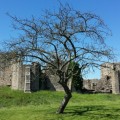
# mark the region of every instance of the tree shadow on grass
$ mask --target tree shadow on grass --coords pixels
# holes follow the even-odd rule
[[[96,106],[90,105],[92,106],[80,106],[82,107],[76,106],[72,106],[66,109],[65,115],[66,114],[79,115],[81,115],[87,112],[93,111],[97,111],[105,108],[103,107],[105,106]]]
[[[112,120],[110,119],[115,120],[120,120],[120,108],[107,108],[106,106],[100,105],[96,106],[98,105],[93,105],[89,106],[82,106],[80,107],[76,106],[72,106],[66,109],[65,113],[63,114],[68,114],[72,116],[83,116],[87,117],[91,119],[95,119],[99,118],[103,119],[101,118],[108,120]]]

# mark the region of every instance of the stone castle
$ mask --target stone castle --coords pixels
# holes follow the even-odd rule
[[[0,68],[0,86],[10,86],[12,90],[13,89],[24,90],[24,92],[28,92],[41,90],[47,89],[51,90],[55,90],[59,91],[63,90],[60,84],[58,84],[58,76],[54,75],[53,73],[49,71],[45,71],[44,74],[41,70],[41,68],[40,64],[35,62],[29,65],[30,64],[24,64],[20,61],[16,61],[18,62],[13,62],[13,63],[4,67]],[[83,80],[83,88],[89,91],[97,92],[108,93],[119,94],[120,92],[120,63],[105,63],[101,65],[101,78],[100,80],[96,79],[88,80]]]
[[[84,83],[84,88],[88,90],[93,90],[95,92],[110,93],[116,94],[120,94],[120,63],[105,63],[101,65],[101,77],[98,81],[98,79],[89,80],[85,80],[83,81]]]
[[[10,89],[20,90],[24,90],[24,92],[28,92],[42,90],[40,89],[45,90],[43,89],[55,90],[59,91],[63,90],[60,84],[57,82],[58,78],[58,77],[53,74],[53,73],[49,71],[45,71],[45,73],[44,74],[41,70],[41,67],[39,63],[35,62],[34,62],[31,64],[24,64],[20,61],[15,62],[15,61],[10,64],[0,68],[0,86],[9,86],[12,88]]]

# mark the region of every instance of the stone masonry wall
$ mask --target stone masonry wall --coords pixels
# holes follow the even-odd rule
[[[7,86],[5,85],[10,86],[11,84],[11,73],[12,75],[11,66],[9,65],[5,66],[5,65],[1,67],[0,68],[0,86]]]
[[[0,86],[11,86],[12,89],[15,89],[24,90],[25,84],[25,72],[26,66],[32,67],[31,68],[31,74],[32,76],[30,77],[31,81],[30,89],[34,91],[35,91],[46,88],[42,84],[42,88],[40,88],[40,77],[42,73],[41,72],[40,65],[39,67],[38,63],[34,63],[31,65],[23,65],[22,62],[18,61],[19,62],[14,62],[14,63],[8,66],[1,68],[0,69]],[[99,80],[95,79],[91,80],[84,80],[83,82],[83,86],[84,88],[89,90],[93,90],[97,92],[111,92],[115,94],[119,94],[120,92],[120,63],[105,63],[101,65],[101,79]],[[45,80],[41,81],[41,83],[44,82],[47,86],[48,89],[53,90],[62,91],[63,89],[61,85],[58,82],[59,79],[57,75],[56,75],[50,71],[46,71],[45,73],[47,77],[46,76]]]
[[[96,82],[92,80],[88,80],[86,81],[85,79],[84,83],[84,87],[89,90],[93,90],[97,92],[110,92],[110,93],[112,92],[114,94],[120,94],[120,63],[105,63],[101,65],[101,79]]]
[[[112,93],[117,94],[119,94],[120,92],[120,77],[119,73],[120,69],[120,63],[103,63],[105,64],[101,65],[105,67],[101,67],[101,78],[104,78],[106,76],[110,78],[112,89]]]

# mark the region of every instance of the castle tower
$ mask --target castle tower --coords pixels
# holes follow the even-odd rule
[[[22,62],[20,61],[15,62],[17,61],[13,62],[13,64],[11,66],[12,73],[11,84],[11,88],[14,89],[20,89],[21,88],[20,84],[21,82],[21,78],[22,66]]]
[[[119,71],[115,70],[113,70],[112,75],[112,82],[111,80],[112,86],[112,93],[115,94],[120,94],[120,84]]]
[[[120,94],[120,63],[104,63],[101,68],[101,78],[105,78],[106,76],[110,78],[112,89],[112,93],[115,94]]]

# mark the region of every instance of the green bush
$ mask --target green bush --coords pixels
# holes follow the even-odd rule
[[[83,80],[81,72],[81,69],[78,63],[74,62],[71,62],[69,67],[70,71],[71,69],[72,71],[71,77],[73,82],[73,86],[75,87],[76,91],[82,91],[83,85]]]

